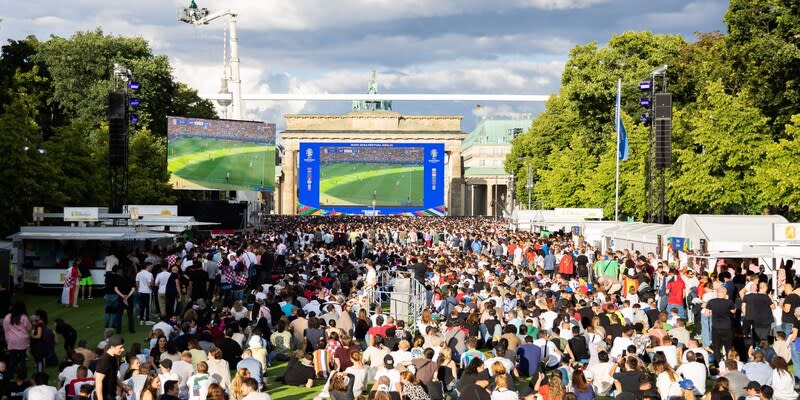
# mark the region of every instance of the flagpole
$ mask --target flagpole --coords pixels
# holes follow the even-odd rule
[[[619,170],[620,162],[620,136],[621,114],[620,106],[621,100],[621,79],[618,79],[617,85],[616,104],[615,124],[616,132],[616,152],[615,157],[616,161],[615,182],[615,207],[614,216],[615,222],[619,222],[619,184],[620,174]]]

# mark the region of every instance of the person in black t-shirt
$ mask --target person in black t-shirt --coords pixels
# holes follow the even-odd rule
[[[734,303],[728,299],[728,292],[726,288],[721,287],[717,289],[717,298],[711,300],[707,303],[706,308],[711,313],[712,321],[712,348],[715,360],[721,360],[721,349],[724,345],[726,351],[732,348],[733,339],[731,319],[736,310]]]
[[[134,301],[133,296],[135,292],[134,284],[135,283],[128,270],[129,267],[125,267],[121,273],[116,278],[115,292],[118,297],[118,304],[115,329],[116,328],[117,332],[122,332],[122,321],[123,313],[127,312],[129,332],[131,333],[135,333],[134,322]]]
[[[119,389],[131,396],[132,389],[118,380],[119,368],[119,357],[124,353],[124,339],[118,335],[114,335],[109,338],[105,351],[102,356],[98,359],[95,372],[95,387],[97,400],[111,400],[115,399]]]
[[[792,327],[796,321],[796,318],[793,311],[798,307],[800,307],[800,294],[796,293],[800,291],[800,290],[795,291],[793,285],[787,282],[784,286],[784,292],[786,296],[783,301],[782,306],[783,313],[782,314],[782,323],[779,329],[785,332],[788,337],[791,333]]]
[[[768,285],[762,281],[759,285],[759,289],[758,293],[751,293],[744,296],[742,304],[742,309],[744,316],[744,331],[746,338],[751,338],[750,332],[752,326],[752,343],[757,343],[763,339],[767,339],[773,319],[772,311],[775,307],[775,305],[767,294]]]
[[[587,341],[585,336],[580,334],[580,328],[576,326],[572,326],[572,331],[573,337],[568,340],[568,349],[571,355],[573,360],[584,363],[588,363],[589,358],[590,360],[590,354]]]
[[[198,299],[204,299],[208,297],[209,281],[207,272],[195,265],[193,265],[188,268],[186,273],[189,279],[191,291],[190,292],[190,297],[193,303],[196,303]]]
[[[613,367],[612,376],[614,380],[615,389],[617,393],[627,392],[637,396],[640,394],[640,378],[643,374],[639,369],[639,360],[635,357],[632,356],[628,357],[619,357],[618,361]]]
[[[18,369],[16,373],[15,379],[7,383],[2,393],[2,395],[10,400],[22,400],[24,391],[32,385],[28,379],[26,379],[26,375],[23,369]]]

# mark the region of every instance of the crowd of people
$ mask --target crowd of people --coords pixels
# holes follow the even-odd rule
[[[334,146],[332,147],[320,147],[320,162],[322,165],[342,163],[372,164],[422,165],[425,157],[424,148],[420,147],[348,147]]]
[[[97,345],[87,343],[62,319],[48,335],[47,313],[37,312],[29,317],[24,304],[16,303],[3,321],[7,358],[0,368],[4,395],[13,400],[36,393],[76,400],[95,393],[97,399],[268,399],[267,385],[303,386],[318,399],[502,400],[511,399],[637,399],[786,400],[798,398],[800,350],[800,291],[790,262],[768,275],[757,261],[721,260],[709,266],[705,260],[624,250],[602,252],[580,238],[564,232],[515,232],[495,218],[333,217],[271,217],[263,230],[251,230],[235,236],[176,241],[172,246],[105,258],[105,339]],[[393,314],[384,307],[400,279],[413,279],[426,287],[421,314]],[[50,379],[41,367],[50,355],[38,350],[46,336],[56,334],[72,338],[64,343],[67,356],[56,379]],[[118,334],[123,328],[147,335],[147,340],[127,346]],[[36,362],[36,370],[28,381],[25,360],[29,351]],[[286,363],[282,375],[269,367]]]
[[[223,120],[213,120],[170,118],[168,137],[169,141],[174,141],[185,138],[195,138],[220,139],[240,141],[269,144],[275,144],[276,138],[276,124],[253,121]]]

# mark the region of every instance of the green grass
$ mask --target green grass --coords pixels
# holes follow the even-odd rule
[[[171,140],[168,145],[168,169],[173,177],[173,185],[179,189],[251,190],[258,187],[274,188],[275,147],[265,145],[226,140],[220,140],[197,138]]]
[[[320,206],[372,206],[373,197],[377,206],[393,207],[404,206],[423,206],[423,200],[424,170],[422,166],[403,166],[395,164],[379,164],[337,163],[320,166]]]

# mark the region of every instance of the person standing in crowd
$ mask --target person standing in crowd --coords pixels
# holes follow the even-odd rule
[[[33,326],[27,314],[25,303],[17,300],[11,308],[11,312],[4,316],[3,325],[5,340],[9,355],[7,366],[8,371],[15,373],[20,366],[24,372],[25,370],[26,353],[30,345],[30,338],[29,333]]]
[[[150,325],[154,324],[150,320],[150,307],[152,299],[152,289],[154,285],[154,278],[152,273],[153,265],[149,262],[145,262],[144,267],[136,274],[136,283],[139,299],[138,309],[139,311],[138,315],[141,325]]]
[[[110,337],[107,343],[106,348],[98,360],[95,370],[95,390],[97,400],[114,400],[117,396],[118,392],[124,393],[128,395],[132,395],[133,391],[119,379],[119,358],[124,352],[124,340],[121,336],[115,335]]]
[[[78,288],[80,277],[80,272],[78,266],[75,264],[81,262],[77,260],[68,266],[64,274],[64,281],[60,303],[66,307],[73,307],[77,308]]]
[[[712,341],[711,345],[715,360],[722,360],[722,354],[721,349],[724,347],[726,351],[732,348],[733,342],[732,324],[731,322],[736,310],[735,304],[728,298],[728,290],[723,287],[717,288],[717,297],[707,302],[706,308],[712,319]]]

